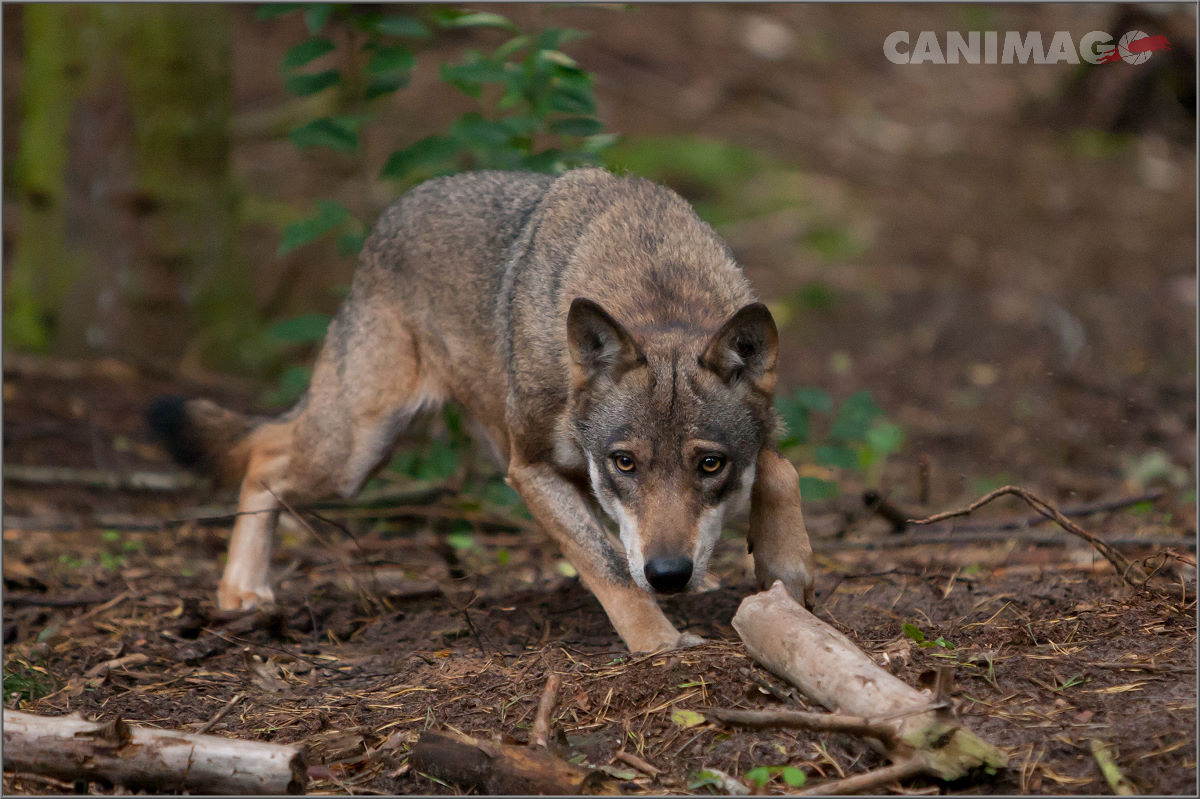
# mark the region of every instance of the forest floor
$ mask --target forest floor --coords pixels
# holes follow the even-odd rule
[[[709,639],[703,646],[654,656],[629,656],[597,603],[562,567],[559,556],[519,517],[479,523],[467,546],[448,547],[427,517],[474,518],[454,494],[352,516],[343,507],[284,524],[276,558],[278,610],[232,619],[215,612],[214,591],[229,527],[208,491],[190,484],[145,439],[140,414],[146,397],[166,391],[196,393],[203,388],[166,382],[112,361],[84,365],[11,358],[5,372],[4,621],[6,706],[49,715],[74,712],[173,730],[195,730],[231,700],[235,706],[211,730],[216,735],[308,745],[312,792],[442,793],[453,790],[406,767],[406,754],[424,728],[449,726],[481,737],[525,741],[544,684],[552,672],[563,678],[553,722],[561,755],[588,766],[609,766],[622,748],[662,770],[655,778],[615,762],[621,791],[684,793],[707,768],[743,777],[754,766],[790,765],[805,771],[811,784],[884,764],[860,738],[798,730],[742,730],[714,724],[680,727],[671,711],[704,706],[777,708],[782,702],[759,685],[783,685],[749,658],[729,623],[740,600],[752,590],[741,540],[724,538],[713,560],[720,588],[663,602],[678,627]],[[981,512],[955,545],[919,542],[926,532],[891,533],[883,523],[847,526],[845,512],[818,503],[809,511],[818,563],[818,614],[914,686],[939,664],[954,666],[953,699],[966,726],[1012,753],[1011,768],[949,789],[957,793],[1105,793],[1108,789],[1090,749],[1093,739],[1111,744],[1122,772],[1144,793],[1187,794],[1195,781],[1195,604],[1192,541],[1171,517],[1176,500],[1164,499],[1078,518],[1085,527],[1172,575],[1180,589],[1164,594],[1133,589],[1090,547],[1051,526],[978,530],[978,516],[997,522],[1029,515]],[[119,479],[144,471],[180,478],[156,491],[84,486],[78,480]],[[71,785],[6,773],[5,792],[60,792]],[[90,680],[85,673],[107,660],[140,656]],[[912,623],[936,646],[921,646],[901,630]],[[905,790],[940,789],[920,778],[905,781]],[[21,466],[67,467],[67,472],[20,471]],[[787,790],[777,776],[767,791]]]

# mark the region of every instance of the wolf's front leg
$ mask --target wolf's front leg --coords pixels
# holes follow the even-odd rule
[[[547,464],[519,464],[514,461],[508,471],[509,482],[525,501],[535,519],[558,543],[567,559],[575,566],[585,586],[597,597],[615,628],[631,651],[644,652],[672,649],[699,643],[702,639],[690,634],[681,635],[668,620],[652,596],[633,583],[625,557],[616,550],[586,501],[577,488]]]
[[[750,523],[748,539],[754,558],[756,581],[760,589],[767,589],[777,580],[781,580],[788,592],[797,600],[812,608],[814,600],[813,584],[814,576],[812,550],[801,512],[801,500],[797,473],[792,464],[775,451],[765,448],[759,453],[751,499]]]

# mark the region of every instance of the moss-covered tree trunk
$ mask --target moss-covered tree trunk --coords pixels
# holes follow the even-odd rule
[[[80,5],[34,4],[24,7],[25,68],[21,91],[22,123],[16,169],[20,222],[5,300],[6,345],[76,356],[112,353],[157,359],[186,352],[204,355],[213,366],[254,365],[253,333],[258,329],[250,273],[238,252],[238,193],[230,168],[229,122],[231,105],[228,9],[220,5],[114,4]]]

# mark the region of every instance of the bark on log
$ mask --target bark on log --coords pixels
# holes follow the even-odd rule
[[[303,747],[130,726],[118,719],[105,723],[87,722],[78,715],[46,717],[15,711],[3,710],[3,765],[6,770],[44,775],[63,780],[103,780],[113,784],[157,793],[177,791],[199,794],[303,794],[307,780]]]
[[[464,787],[476,788],[484,795],[578,795],[594,785],[589,772],[568,763],[540,748],[502,744],[451,733],[426,731],[412,748],[409,761],[413,769]]]
[[[849,639],[795,602],[779,582],[769,590],[745,598],[732,622],[752,657],[771,671],[795,685],[810,698],[834,712],[870,719],[873,724],[884,724],[894,731],[884,748],[893,761],[916,759],[931,773],[947,780],[962,778],[974,767],[999,768],[1007,765],[1007,755],[958,724],[949,713],[934,707],[929,696],[911,687],[878,666]]]

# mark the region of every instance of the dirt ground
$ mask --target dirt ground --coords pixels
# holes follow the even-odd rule
[[[1092,548],[1051,525],[1000,529],[1031,511],[1008,498],[954,525],[894,535],[885,521],[864,511],[853,475],[837,499],[805,504],[818,561],[818,614],[914,686],[936,665],[954,665],[954,702],[967,727],[1011,752],[1010,768],[949,786],[916,777],[889,788],[907,793],[1110,793],[1090,744],[1109,742],[1120,770],[1143,794],[1193,794],[1196,785],[1195,433],[1196,270],[1194,117],[1133,132],[1120,149],[1094,153],[1051,117],[1065,90],[1054,70],[914,69],[895,76],[876,54],[888,30],[969,27],[952,7],[703,6],[688,13],[661,4],[623,11],[509,9],[508,13],[593,30],[571,53],[597,74],[601,113],[612,129],[645,135],[692,133],[735,140],[787,163],[805,209],[737,218],[721,228],[765,299],[792,298],[820,285],[831,301],[800,310],[781,329],[783,386],[822,386],[837,398],[868,388],[907,437],[882,474],[888,498],[916,516],[959,507],[1004,482],[1021,485],[1062,508],[1131,558],[1157,567],[1170,592],[1135,591]],[[560,755],[599,768],[623,747],[662,770],[656,778],[618,764],[617,788],[630,793],[711,793],[693,775],[711,767],[741,778],[754,766],[792,765],[806,772],[809,786],[885,764],[864,741],[847,735],[676,725],[673,708],[804,706],[747,656],[729,621],[752,585],[736,534],[720,542],[711,567],[721,586],[663,603],[676,625],[710,640],[701,647],[645,658],[626,654],[598,604],[578,583],[543,536],[520,517],[481,517],[451,494],[424,497],[391,514],[335,508],[283,522],[276,560],[278,611],[249,621],[219,617],[213,596],[228,535],[231,497],[188,482],[148,440],[140,417],[147,400],[159,392],[210,396],[239,408],[254,408],[263,388],[231,380],[196,382],[114,361],[70,362],[4,355],[4,462],[7,467],[71,467],[70,475],[4,471],[4,705],[46,715],[73,711],[169,729],[195,730],[237,696],[213,734],[308,745],[312,793],[455,793],[407,766],[407,753],[422,729],[444,727],[524,742],[548,674],[563,676],[554,719]],[[304,197],[340,175],[297,164],[286,142],[242,141],[236,152],[245,181],[279,197]],[[1108,8],[996,7],[986,25],[1002,30],[1106,29]],[[815,254],[805,233],[820,219],[842,219],[864,246],[852,259]],[[393,125],[458,112],[438,107],[433,78],[418,76]],[[156,491],[78,485],[84,469],[116,476],[143,469],[176,480]],[[240,109],[279,91],[276,74],[243,63],[234,71]],[[764,19],[791,32],[793,46],[777,61],[760,55]],[[56,793],[79,787],[5,772],[5,792]],[[327,263],[268,264],[304,298],[303,275]],[[278,27],[260,38],[272,64],[297,32]],[[448,546],[445,529],[466,518],[475,528],[470,547]],[[1155,499],[1099,513],[1086,506],[1150,492]],[[82,675],[110,658],[145,655],[92,681]],[[920,646],[901,631],[904,623],[953,646]],[[238,37],[260,36],[247,6]],[[699,203],[704,191],[680,179],[677,188]],[[264,230],[260,247],[266,265],[275,242]],[[764,792],[793,791],[777,777]],[[235,40],[235,60],[253,49]]]

